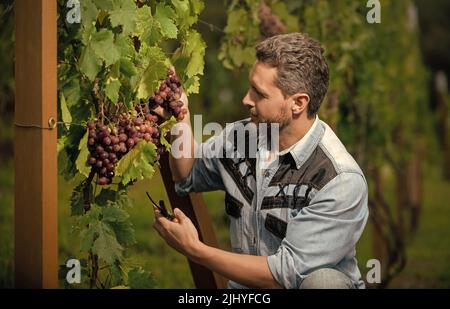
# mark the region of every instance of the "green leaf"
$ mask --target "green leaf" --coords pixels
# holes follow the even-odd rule
[[[199,15],[202,11],[204,8],[204,1],[202,0],[190,0],[190,4],[195,15]]]
[[[98,9],[105,10],[105,11],[109,11],[113,9],[113,2],[110,0],[93,0]]]
[[[135,51],[132,39],[128,36],[126,36],[122,34],[116,34],[116,38],[115,43],[120,53],[122,58],[120,59],[126,59],[126,57],[130,57],[131,58],[135,53]]]
[[[145,68],[141,74],[137,87],[137,99],[148,99],[155,91],[159,86],[161,81],[166,77],[167,67],[165,63],[166,58],[161,48],[157,47],[150,47],[142,46],[140,55]]]
[[[108,201],[114,201],[116,200],[118,195],[117,191],[112,190],[104,188],[103,187],[99,194],[95,197],[95,204],[100,205],[98,206],[103,206],[107,205]]]
[[[89,45],[83,49],[79,62],[80,71],[84,74],[89,78],[89,80],[93,81],[99,72],[101,68],[102,61],[97,56],[91,46],[92,45]]]
[[[185,42],[185,53],[190,56],[190,60],[187,66],[185,74],[189,77],[196,75],[203,75],[205,50],[206,45],[201,36],[197,31],[193,30],[186,35]]]
[[[170,151],[171,147],[170,143],[169,143],[165,137],[165,136],[177,122],[176,118],[173,115],[171,118],[167,120],[159,126],[160,137],[160,141],[163,146],[165,146],[168,151]]]
[[[149,272],[144,270],[140,267],[135,267],[137,268],[134,268],[128,272],[128,286],[132,289],[150,289],[155,288],[157,284],[155,279],[153,275]]]
[[[199,78],[198,76],[194,76],[190,78],[184,83],[184,89],[186,93],[186,94],[195,93],[199,93],[199,87],[200,85]]]
[[[162,3],[158,3],[156,7],[156,12],[154,18],[159,24],[161,33],[164,37],[172,39],[178,38],[177,37],[178,30],[173,19],[175,18],[175,13],[172,8]]]
[[[128,219],[129,217],[128,213],[116,206],[109,205],[105,207],[104,207],[102,212],[103,216],[103,221],[112,222],[122,222]]]
[[[116,104],[118,100],[119,96],[119,90],[121,86],[121,82],[117,79],[109,79],[105,87],[105,92],[106,96],[110,99],[112,103]]]
[[[136,24],[135,35],[136,35],[140,38],[141,42],[145,42],[148,43],[149,37],[152,31],[153,25],[154,27],[154,22],[150,7],[148,6],[144,6],[136,10]]]
[[[89,227],[85,229],[80,232],[80,237],[81,241],[80,248],[82,251],[89,252],[93,245],[96,237],[97,236],[95,227],[97,223],[92,223],[94,224],[89,225]]]
[[[109,223],[109,224],[114,231],[114,232],[119,243],[123,246],[130,246],[136,243],[135,232],[135,231],[132,224],[129,220],[126,221]]]
[[[100,221],[94,227],[96,236],[97,236],[92,246],[93,253],[98,255],[98,257],[110,265],[115,263],[116,260],[121,260],[122,256],[123,247],[119,244],[116,238],[112,229],[106,224]]]
[[[124,58],[120,59],[120,73],[125,76],[125,77],[130,78],[136,75],[137,73],[137,71],[132,61],[128,59]]]
[[[189,27],[197,21],[197,17],[196,15],[192,16],[190,14],[191,10],[189,2],[189,0],[172,0],[172,3],[175,9],[177,19],[180,29],[182,29],[186,27]]]
[[[79,216],[84,214],[84,192],[83,194],[84,183],[81,183],[73,189],[72,194],[70,199],[71,211],[71,216]],[[89,189],[91,194],[92,190],[92,184]]]
[[[238,32],[244,28],[244,22],[249,19],[248,18],[248,14],[245,9],[240,9],[231,11],[228,15],[227,21],[227,25],[224,30],[227,34],[228,33]]]
[[[136,17],[136,26],[135,35],[137,35],[141,41],[142,44],[146,43],[148,47],[159,43],[162,37],[162,34],[159,29],[160,23],[153,18],[150,7],[144,6],[137,10]]]
[[[106,66],[108,66],[114,63],[120,59],[120,53],[117,47],[114,43],[114,34],[109,30],[105,29],[101,29],[100,31],[94,33],[91,38],[90,45],[98,58],[104,61]]]
[[[76,167],[79,172],[86,177],[88,177],[90,172],[91,168],[87,163],[90,153],[89,155],[88,144],[88,133],[86,129],[86,132],[80,142],[78,147],[79,153],[78,157],[76,161]]]
[[[88,1],[84,0],[86,1],[81,1],[81,21],[83,25],[85,28],[90,26],[96,22],[99,11],[93,2],[89,0]]]
[[[70,129],[70,123],[72,122],[72,118],[69,110],[67,106],[66,100],[63,93],[61,91],[60,96],[60,103],[62,120],[64,123],[67,129]]]
[[[74,106],[78,106],[78,105],[80,98],[80,92],[81,92],[79,79],[75,78],[73,78],[65,84],[62,89],[62,94],[63,92],[66,101],[67,107],[70,108]]]
[[[122,26],[122,33],[125,35],[129,35],[134,31],[136,24],[135,20],[136,8],[136,3],[132,0],[114,0],[114,9],[110,11],[110,20],[113,27]]]
[[[151,178],[155,171],[153,167],[154,163],[156,160],[156,147],[154,144],[143,141],[140,141],[137,145],[122,158],[119,162],[116,169],[116,175],[122,177],[121,183],[126,185],[131,181],[140,180],[146,178]]]

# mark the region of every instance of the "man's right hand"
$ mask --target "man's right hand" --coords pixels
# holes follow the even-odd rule
[[[164,120],[165,120],[169,119],[172,115],[171,113],[162,107],[160,106],[155,107],[157,108],[151,109],[151,110],[159,116]],[[182,119],[179,120],[183,120],[185,115],[189,113],[188,104],[188,99],[186,95],[182,89],[182,94],[180,100],[177,101],[183,101],[183,105],[181,109],[181,114],[179,115],[183,115]]]

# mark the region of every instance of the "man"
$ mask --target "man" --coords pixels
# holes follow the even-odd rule
[[[178,209],[173,210],[176,220],[170,222],[158,213],[154,227],[168,244],[192,260],[230,279],[230,288],[364,288],[355,256],[355,245],[362,233],[368,217],[367,185],[362,171],[329,126],[317,118],[317,113],[327,91],[329,79],[327,66],[321,45],[305,34],[293,33],[271,37],[260,43],[256,48],[257,61],[251,70],[249,90],[242,103],[249,108],[250,118],[233,124],[252,122],[257,123],[279,124],[279,159],[262,168],[260,160],[223,158],[211,156],[211,144],[220,139],[229,139],[226,132],[199,145],[193,141],[189,113],[182,122],[189,127],[177,137],[192,141],[192,152],[202,152],[210,155],[199,158],[170,158],[171,169],[177,192],[183,194],[221,189],[226,191],[225,207],[231,222],[230,234],[233,253],[210,247],[199,241],[197,232],[191,221]]]

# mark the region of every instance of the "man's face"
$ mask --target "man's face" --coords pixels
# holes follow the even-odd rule
[[[243,104],[249,108],[251,120],[256,124],[261,123],[279,123],[280,130],[289,125],[292,120],[292,116],[291,107],[288,103],[288,98],[284,98],[281,90],[275,85],[275,81],[277,74],[277,69],[266,64],[258,61],[253,67],[249,78],[250,86],[248,91],[243,100]]]

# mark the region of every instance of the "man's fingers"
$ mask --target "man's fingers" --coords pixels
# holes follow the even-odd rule
[[[175,208],[174,210],[174,214],[176,218],[181,224],[187,217],[179,208]]]
[[[166,233],[167,233],[166,231],[161,224],[157,221],[153,224],[153,227],[158,233],[162,238],[166,239]]]
[[[151,110],[154,112],[159,116],[164,119],[168,119],[171,115],[169,112],[162,107],[160,106],[158,106]]]

